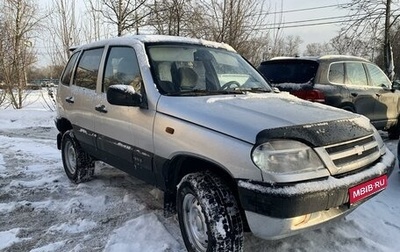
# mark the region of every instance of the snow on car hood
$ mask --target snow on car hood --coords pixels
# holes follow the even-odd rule
[[[280,90],[283,91],[296,91],[306,89],[311,89],[313,88],[313,84],[310,80],[309,82],[303,83],[271,83],[271,86],[276,87]]]
[[[290,138],[290,134],[285,136],[293,127],[301,135],[302,131],[312,132],[314,139],[316,134],[322,136],[328,132],[336,137],[336,142],[340,141],[339,136],[346,132],[348,128],[356,126],[360,130],[356,133],[353,131],[348,134],[344,134],[346,138],[350,137],[355,138],[372,132],[368,119],[362,116],[358,115],[342,110],[317,103],[309,102],[298,98],[287,93],[276,93],[254,94],[249,94],[240,95],[198,96],[161,96],[157,108],[158,112],[196,124],[251,143],[259,142],[257,134],[265,132],[260,137],[269,136],[265,131],[273,131],[272,138],[283,137]],[[337,127],[339,121],[341,126],[336,133],[332,127]],[[320,142],[316,144],[324,144]]]

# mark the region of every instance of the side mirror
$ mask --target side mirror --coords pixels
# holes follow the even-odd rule
[[[142,96],[136,92],[134,88],[132,86],[128,85],[116,84],[118,85],[112,85],[108,88],[107,93],[107,101],[111,104],[115,105],[128,106],[140,106],[142,102]]]

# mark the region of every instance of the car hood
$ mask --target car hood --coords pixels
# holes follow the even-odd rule
[[[314,145],[324,145],[351,139],[372,133],[368,118],[322,104],[305,101],[287,93],[277,93],[255,94],[250,93],[242,95],[204,96],[161,96],[157,108],[158,112],[231,136],[253,144],[267,138],[305,138]],[[326,139],[321,141],[318,139]]]

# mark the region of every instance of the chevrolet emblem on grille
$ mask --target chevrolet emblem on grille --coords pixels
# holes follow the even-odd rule
[[[362,155],[362,154],[365,150],[364,146],[361,146],[358,145],[354,146],[354,149],[357,154],[358,155]]]

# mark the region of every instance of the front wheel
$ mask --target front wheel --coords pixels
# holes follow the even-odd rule
[[[80,146],[74,135],[72,129],[64,133],[62,137],[61,144],[61,148],[62,158],[64,169],[68,178],[75,183],[79,183],[91,180],[94,174],[94,161]]]
[[[178,188],[177,199],[178,218],[181,231],[188,252],[235,251],[242,251],[243,247],[243,225],[241,215],[235,198],[229,188],[219,178],[208,173],[193,173],[185,176],[181,181]]]

